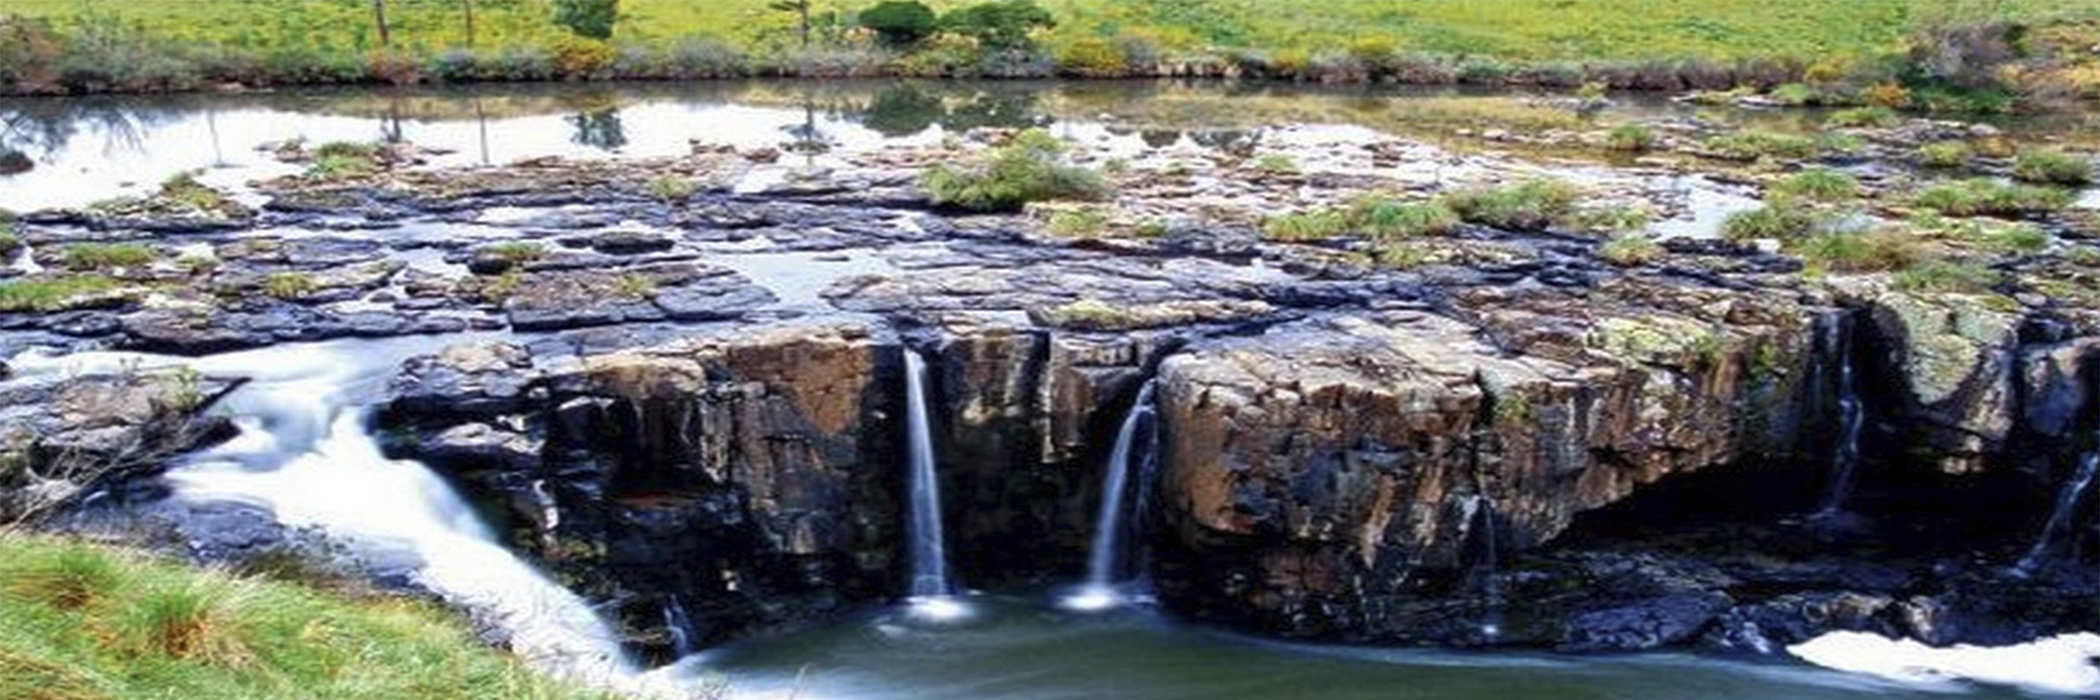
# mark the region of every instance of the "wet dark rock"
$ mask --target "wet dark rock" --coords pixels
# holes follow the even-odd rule
[[[122,374],[92,375],[70,378],[31,377],[0,384],[0,522],[36,517],[106,484],[158,473],[175,455],[229,436],[230,421],[207,410],[236,383],[180,371],[141,371]]]

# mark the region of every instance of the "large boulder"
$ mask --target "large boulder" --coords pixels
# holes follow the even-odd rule
[[[128,478],[157,473],[178,455],[230,434],[228,419],[207,413],[207,409],[235,384],[182,369],[64,377],[25,377],[0,384],[0,523],[36,518],[94,488]]]

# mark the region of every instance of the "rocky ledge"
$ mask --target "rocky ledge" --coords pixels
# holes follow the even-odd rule
[[[2074,566],[2100,538],[2081,525],[2028,558],[2058,491],[2092,445],[2100,324],[2089,292],[2097,251],[2073,215],[2031,215],[2046,244],[1994,250],[1933,239],[1945,262],[1989,277],[1814,269],[1773,241],[1688,238],[1629,243],[1605,232],[1623,207],[1688,218],[1680,163],[1617,170],[1450,153],[1422,143],[1280,131],[1257,152],[1075,153],[1078,162],[1116,160],[1111,202],[972,216],[940,207],[915,183],[919,168],[963,157],[948,149],[890,149],[802,168],[706,147],[688,157],[611,162],[544,159],[498,168],[430,171],[391,164],[259,183],[261,210],[147,239],[119,219],[29,215],[23,236],[37,269],[70,268],[74,283],[34,270],[16,282],[51,286],[0,311],[3,346],[114,347],[189,354],[325,338],[488,331],[471,342],[405,364],[378,411],[392,454],[427,461],[501,514],[512,541],[587,596],[610,602],[639,645],[667,651],[666,608],[688,611],[696,638],[712,640],[824,618],[902,590],[903,353],[927,356],[949,550],[959,578],[978,589],[1071,580],[1083,564],[1109,441],[1145,381],[1157,381],[1160,441],[1141,519],[1162,604],[1180,613],[1293,637],[1620,650],[1691,644],[1758,649],[1831,629],[1870,629],[1953,643],[2100,625],[2092,610],[2058,602],[2097,586]],[[1586,182],[1571,209],[1535,216],[1474,203],[1400,234],[1376,215],[1336,213],[1359,195],[1489,197],[1549,175]],[[88,415],[132,415],[33,400],[28,443],[61,446]],[[1827,155],[1782,159],[1702,185],[1761,189]],[[118,443],[165,451],[193,445],[141,417]],[[1868,189],[1892,193],[1906,175],[1881,169]],[[1863,407],[1856,441],[1842,429],[1851,406]],[[1004,140],[992,133],[952,147],[974,151]],[[1973,496],[2000,508],[1948,507]]]

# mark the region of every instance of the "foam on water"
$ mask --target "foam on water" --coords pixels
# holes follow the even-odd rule
[[[2004,647],[1957,646],[1941,648],[1906,639],[1898,640],[1861,632],[1834,632],[1788,648],[1788,653],[1819,666],[1918,686],[1957,688],[1963,682],[2011,686],[2035,692],[2079,696],[2100,695],[2100,636],[2092,633],[2065,635]]]

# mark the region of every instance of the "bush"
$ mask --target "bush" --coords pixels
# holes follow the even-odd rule
[[[1975,156],[1974,149],[1965,142],[1957,141],[1942,141],[1921,146],[1918,151],[1919,162],[1926,167],[1935,168],[1963,168],[1969,166]]]
[[[973,164],[961,168],[938,164],[927,171],[921,180],[936,204],[980,211],[1016,211],[1028,202],[1061,199],[1096,200],[1106,194],[1106,185],[1096,172],[1068,164],[1064,156],[1065,145],[1041,129],[1031,129],[1017,134],[1011,143],[995,149]]]
[[[581,79],[601,76],[615,61],[615,51],[603,41],[570,38],[556,43],[553,48],[553,57],[556,70],[564,77]]]
[[[1574,186],[1562,181],[1537,179],[1506,186],[1470,189],[1447,196],[1446,204],[1465,221],[1513,231],[1542,231],[1570,214],[1582,192]]]
[[[1823,222],[1820,216],[1804,208],[1789,206],[1768,205],[1757,209],[1734,213],[1725,219],[1722,228],[1722,235],[1725,239],[1738,242],[1765,239],[1789,240],[1806,236],[1821,226]]]
[[[1914,237],[1906,231],[1886,230],[1868,233],[1846,232],[1830,232],[1811,235],[1788,246],[1787,250],[1803,259],[1811,268],[1829,272],[1856,273],[1896,270],[1911,266],[1920,259],[1921,253]]]
[[[942,29],[976,40],[987,52],[1032,52],[1036,45],[1031,35],[1035,29],[1056,27],[1054,16],[1031,0],[995,0],[951,11],[941,19]]]
[[[676,79],[708,79],[741,77],[750,74],[749,57],[735,46],[716,38],[700,36],[681,39],[671,46],[666,57],[668,77]]]
[[[1331,210],[1316,210],[1307,212],[1275,215],[1264,220],[1262,230],[1268,239],[1287,242],[1302,242],[1326,240],[1345,234],[1350,227],[1349,219],[1344,213]]]
[[[1614,128],[1606,135],[1606,148],[1612,151],[1628,153],[1635,153],[1648,151],[1656,145],[1658,138],[1650,128],[1636,124],[1626,124]]]
[[[1799,159],[1814,158],[1821,150],[1816,140],[1810,138],[1762,131],[1742,131],[1714,137],[1704,142],[1705,148],[1714,155],[1723,159],[1750,161],[1765,158],[1782,158]]]
[[[1093,37],[1086,37],[1060,45],[1055,52],[1055,61],[1060,72],[1067,75],[1097,78],[1126,76],[1130,70],[1128,61],[1115,44],[1107,40]]]
[[[1382,199],[1359,201],[1350,211],[1351,222],[1372,238],[1386,239],[1449,234],[1461,223],[1457,213],[1441,202],[1404,202]]]
[[[1912,103],[1911,91],[1902,85],[1884,82],[1871,85],[1862,90],[1861,99],[1869,105],[1892,109],[1900,109],[1909,107]]]
[[[79,272],[104,271],[119,268],[139,267],[150,263],[160,257],[151,247],[136,243],[82,243],[68,246],[61,250],[61,266],[69,270]]]
[[[1977,294],[1989,292],[2000,279],[1999,274],[1985,267],[1972,263],[1936,260],[1920,263],[1898,272],[1894,279],[1896,288],[1907,291],[1923,292]]]
[[[1623,267],[1632,267],[1648,264],[1664,257],[1667,251],[1656,241],[1644,235],[1636,233],[1629,233],[1615,236],[1599,247],[1598,256],[1611,264]]]
[[[555,0],[553,20],[555,24],[567,29],[578,37],[603,41],[611,38],[619,18],[619,0]]]
[[[2028,182],[2073,186],[2089,185],[2094,179],[2094,170],[2092,162],[2086,158],[2051,149],[2032,148],[2023,150],[2015,157],[2012,174],[2015,179]]]
[[[1991,216],[2014,217],[2060,210],[2069,206],[2075,198],[2072,192],[2060,189],[2003,183],[1988,179],[1973,179],[1934,185],[1914,195],[1913,205],[1952,216]]]
[[[939,19],[933,10],[920,2],[890,0],[876,5],[859,13],[859,24],[875,33],[884,44],[894,47],[903,47],[913,45],[933,35],[940,27]]]
[[[1826,125],[1839,128],[1878,127],[1893,126],[1902,120],[1891,108],[1875,106],[1842,110],[1834,113],[1826,121]]]
[[[1769,190],[1770,195],[1784,199],[1804,199],[1821,202],[1841,202],[1856,198],[1860,192],[1859,182],[1851,175],[1838,171],[1825,168],[1814,168],[1791,175],[1772,185]]]

